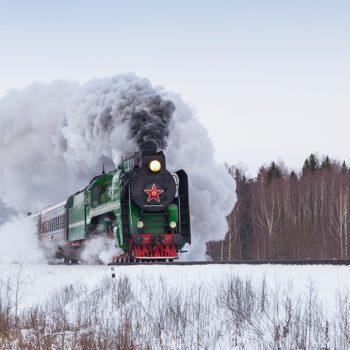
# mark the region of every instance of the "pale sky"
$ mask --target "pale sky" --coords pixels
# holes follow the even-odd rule
[[[87,0],[33,1],[0,0],[0,97],[9,89],[24,87],[34,80],[47,82],[59,78],[77,80],[83,83],[92,78],[131,72],[150,79],[152,83],[181,94],[196,110],[199,118],[207,128],[215,146],[217,161],[244,164],[252,175],[261,164],[282,159],[291,167],[300,167],[305,157],[312,152],[329,155],[336,158],[350,160],[350,100],[350,1],[295,0],[282,1],[164,0],[91,1]]]

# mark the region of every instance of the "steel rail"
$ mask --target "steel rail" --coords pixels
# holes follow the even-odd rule
[[[201,265],[259,265],[337,265],[350,266],[350,260],[344,260],[330,259],[328,260],[243,260],[221,261],[180,261],[166,262],[154,261],[126,262],[122,263],[111,264],[111,266],[118,266],[151,265],[162,265],[167,266],[171,265],[178,266]]]

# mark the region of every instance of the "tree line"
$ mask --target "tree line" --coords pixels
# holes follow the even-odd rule
[[[268,166],[260,168],[256,178],[247,178],[243,170],[232,166],[227,169],[235,179],[236,185],[237,201],[233,210],[228,217],[229,230],[224,240],[207,242],[207,254],[215,260],[252,259],[350,259],[350,171],[346,163],[331,159],[328,155],[320,159],[313,153],[305,161],[302,168],[299,172],[293,171],[289,172],[284,164],[273,162]]]

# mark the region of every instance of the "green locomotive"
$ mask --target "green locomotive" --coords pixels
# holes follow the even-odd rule
[[[114,262],[128,262],[144,260],[172,260],[176,258],[186,243],[191,243],[188,185],[187,174],[182,170],[172,173],[166,169],[166,160],[163,152],[157,152],[155,148],[149,145],[130,158],[123,160],[117,169],[93,178],[88,186],[83,190],[69,197],[67,201],[56,206],[48,208],[38,214],[39,222],[39,236],[43,246],[47,251],[68,262],[76,262],[80,260],[80,255],[87,241],[95,237],[107,237],[115,242],[115,246],[124,252],[114,258]]]

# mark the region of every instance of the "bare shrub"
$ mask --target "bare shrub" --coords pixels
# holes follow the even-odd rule
[[[181,286],[172,286],[163,280],[143,280],[133,283],[126,277],[101,280],[94,289],[83,285],[68,285],[52,295],[50,299],[31,308],[21,307],[15,293],[18,283],[10,280],[0,280],[0,347],[4,349],[109,349],[133,350],[174,349],[281,349],[348,349],[350,345],[350,301],[347,291],[338,292],[336,309],[329,315],[319,299],[314,285],[309,285],[305,293],[297,295],[290,286],[269,286],[265,279],[261,281],[244,280],[234,275],[227,275],[222,281],[210,287],[193,284],[189,287]]]

